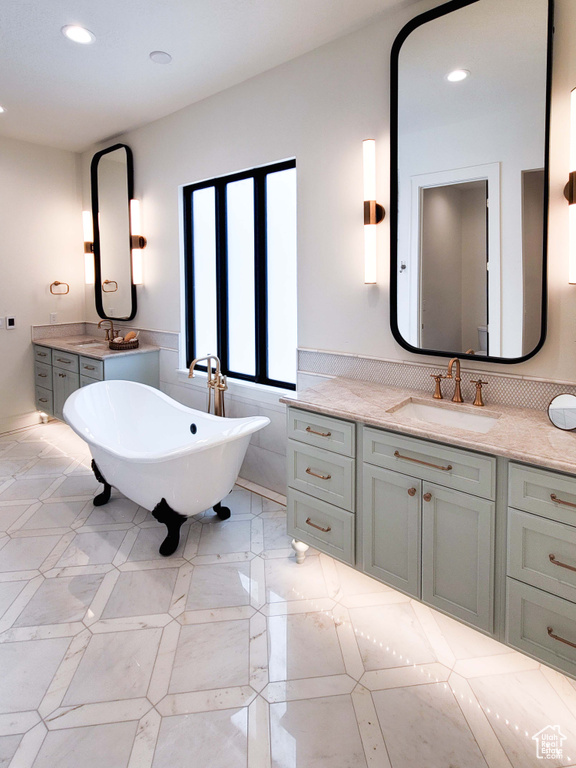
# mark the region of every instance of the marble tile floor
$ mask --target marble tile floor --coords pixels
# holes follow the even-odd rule
[[[222,523],[209,511],[184,525],[181,545],[174,556],[164,560],[157,551],[165,531],[147,512],[116,493],[108,506],[94,509],[91,501],[98,487],[90,471],[88,449],[63,423],[51,423],[0,437],[0,764],[1,768],[299,768],[528,768],[542,765],[533,736],[548,725],[559,726],[563,736],[562,752],[546,766],[576,766],[576,682],[311,549],[304,565],[296,565],[285,529],[285,510],[280,502],[258,495],[250,484],[235,488],[227,501],[233,516]]]

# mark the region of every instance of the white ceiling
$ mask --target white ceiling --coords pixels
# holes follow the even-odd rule
[[[411,5],[416,0],[0,0],[0,103],[7,111],[0,115],[0,134],[75,151],[161,117],[269,69],[368,24],[376,16],[395,7]],[[62,25],[81,24],[96,34],[95,44],[77,45],[60,34]],[[165,50],[174,57],[170,65],[157,65],[149,60],[150,51]]]

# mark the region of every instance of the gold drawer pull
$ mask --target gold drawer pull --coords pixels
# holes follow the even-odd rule
[[[320,432],[313,430],[309,425],[306,429],[307,432],[313,434],[323,437],[330,437],[332,433],[330,432],[322,433],[324,432]]]
[[[407,492],[410,497],[414,497],[415,496],[417,491],[416,488],[412,488],[414,487],[407,489]]]
[[[310,467],[306,469],[306,473],[310,475],[323,480],[327,480],[331,479],[331,475],[326,475],[318,474],[312,471]]]
[[[85,365],[83,366],[85,370],[95,370],[95,366]]]
[[[67,376],[66,374],[60,373],[57,375],[62,378],[66,378]]]
[[[576,504],[574,503],[563,500],[557,497],[553,492],[550,496],[551,500],[556,503],[574,508],[576,508]]]
[[[40,373],[39,372],[38,377],[42,378],[46,378],[47,376],[48,375],[44,373]]]
[[[551,563],[560,567],[576,572],[576,567],[569,565],[557,560],[554,554],[549,554],[549,559]]]
[[[430,463],[424,461],[409,457],[401,455],[397,449],[394,453],[394,457],[401,459],[406,460],[426,466],[444,471],[449,471],[453,469],[452,465],[443,466]]]
[[[552,627],[547,627],[547,632],[550,637],[571,647],[576,649],[576,644],[559,636],[555,634]]]
[[[315,524],[315,523],[311,522],[311,518],[309,516],[306,521],[306,524],[324,533],[330,532],[331,531],[331,527],[324,528]]]
[[[39,398],[39,402],[42,402],[45,403],[49,401],[45,398]]]
[[[67,364],[71,364],[71,362],[73,361],[60,358],[55,359],[59,362]]]
[[[38,351],[37,356],[42,357],[46,357],[47,355],[47,353],[39,352]]]

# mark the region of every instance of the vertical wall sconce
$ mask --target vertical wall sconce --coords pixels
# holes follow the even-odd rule
[[[142,250],[147,246],[147,240],[141,233],[141,223],[140,204],[139,200],[130,199],[130,225],[131,243],[132,265],[132,283],[140,286],[143,282],[143,267]]]
[[[576,284],[576,89],[572,89],[571,94],[570,117],[570,170],[569,179],[564,189],[564,195],[568,201],[569,205],[569,284]]]
[[[85,282],[87,285],[94,284],[95,280],[93,230],[92,215],[90,211],[82,211],[83,227],[84,250],[85,268]]]
[[[376,202],[376,169],[375,140],[363,140],[363,167],[364,189],[364,232],[365,284],[375,284],[377,280],[377,254],[376,225],[383,220],[385,213],[384,208]]]

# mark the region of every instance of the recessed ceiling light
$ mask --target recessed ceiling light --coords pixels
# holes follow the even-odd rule
[[[462,81],[466,79],[470,76],[470,71],[463,69],[457,69],[452,71],[446,75],[446,79],[450,82],[458,82]]]
[[[76,43],[87,44],[93,43],[95,40],[94,34],[85,28],[77,25],[65,25],[61,30],[64,36]]]
[[[160,64],[168,64],[172,61],[172,57],[169,53],[162,51],[152,51],[149,55],[150,59],[155,63]]]

